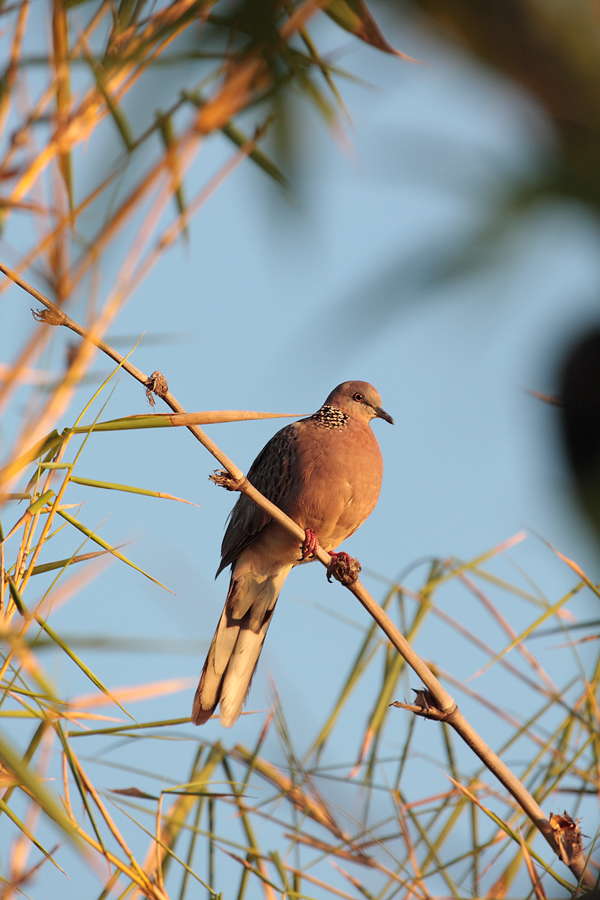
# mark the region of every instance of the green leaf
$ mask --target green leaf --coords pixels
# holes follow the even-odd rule
[[[277,418],[296,418],[303,414],[283,414],[241,410],[218,410],[214,411],[204,411],[196,413],[153,413],[128,416],[104,422],[97,422],[89,426],[80,426],[64,430],[72,434],[86,434],[90,432],[99,432],[129,430],[170,427],[186,427],[193,424],[199,425],[220,424],[233,422]]]
[[[71,516],[63,510],[57,510],[58,514],[68,522],[100,546],[107,550],[114,556],[133,568],[142,574],[154,583],[171,593],[175,593],[130,560],[101,538],[93,531],[81,523],[75,518]]]
[[[174,727],[180,725],[190,725],[190,719],[188,715],[187,717],[170,720],[166,720],[143,723],[138,723],[134,725],[118,725],[100,729],[81,731],[70,731],[66,734],[69,738],[82,737],[88,737],[102,735],[109,735],[141,731],[148,729],[167,727]]]
[[[35,837],[27,827],[16,815],[4,800],[0,798],[0,810],[6,814],[26,837],[40,850],[45,857],[65,875],[66,873],[55,861],[51,855]]]
[[[22,786],[26,788],[38,806],[70,836],[75,838],[76,834],[74,826],[62,811],[54,798],[43,785],[36,775],[23,760],[21,754],[0,731],[0,759],[19,781]]]
[[[64,441],[67,436],[60,435],[56,429],[39,441],[21,456],[0,470],[0,485],[16,474],[38,457],[51,451],[55,452]]]
[[[55,728],[64,751],[78,789],[83,804],[86,810],[102,851],[106,856],[106,850],[101,833],[96,823],[88,800],[87,793],[80,774],[78,766],[73,753],[65,736],[60,722],[56,722]]]
[[[184,186],[180,176],[178,155],[174,152],[171,158],[171,163],[170,168],[173,181],[174,194],[178,210],[179,216],[184,217],[187,205],[185,198]],[[177,139],[173,127],[172,117],[162,114],[156,113],[160,132],[167,154],[176,145]],[[185,239],[189,244],[189,230],[186,223],[182,233]]]
[[[516,832],[503,820],[490,809],[486,807],[465,787],[446,773],[444,773],[449,780],[475,804],[501,829],[516,843],[520,846],[520,839]],[[557,881],[560,885],[568,890],[572,893],[574,889],[573,885],[559,875],[553,870],[552,866],[545,862],[542,857],[538,854],[530,847],[527,847],[531,855],[547,873]]]
[[[94,75],[98,89],[105,101],[109,112],[124,143],[126,149],[130,154],[135,148],[135,142],[130,125],[118,102],[112,95],[107,85],[104,70],[102,65],[94,61],[90,54],[86,52],[84,44],[83,52],[86,57]]]
[[[197,506],[189,501],[174,496],[167,493],[155,491],[117,483],[112,483],[76,477],[72,477],[69,481],[81,485],[96,488],[126,492],[160,498],[174,500],[192,505]]]
[[[105,550],[93,552],[59,560],[52,562],[35,566],[31,572],[32,576],[44,573],[58,569],[62,569],[70,565],[107,555],[111,551]]]
[[[51,499],[55,496],[55,492],[52,490],[48,490],[43,494],[29,506],[27,511],[33,516],[34,515],[47,504],[49,503]]]
[[[260,148],[256,147],[248,153],[249,158],[267,174],[284,187],[289,186],[287,180],[281,171],[269,157]],[[250,138],[239,128],[230,122],[225,125],[221,128],[222,133],[233,143],[239,148],[241,148],[248,145]],[[207,102],[205,97],[201,95],[198,91],[182,91],[182,97],[187,100],[199,109]]]
[[[383,51],[413,62],[418,61],[396,49],[387,42],[363,0],[330,0],[324,11],[341,27],[367,43]]]
[[[118,7],[118,16],[120,29],[124,30],[130,25],[133,13],[137,4],[136,5],[136,0],[121,0]]]
[[[21,615],[25,618],[33,618],[47,634],[50,639],[60,647],[92,682],[97,688],[114,702],[130,719],[136,720],[112,695],[110,691],[103,684],[57,633],[48,625],[46,621],[36,614],[31,615],[28,611],[14,583],[13,579],[9,575],[9,585],[12,597]]]

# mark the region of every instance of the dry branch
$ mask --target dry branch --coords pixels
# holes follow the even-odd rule
[[[449,724],[510,793],[544,837],[554,852],[569,868],[584,888],[593,889],[596,880],[587,866],[587,859],[579,843],[577,852],[573,852],[576,841],[570,841],[569,854],[565,852],[564,842],[557,839],[557,832],[538,804],[515,775],[476,732],[461,713],[452,697],[410,645],[388,615],[358,580],[350,585],[346,585],[380,627],[392,644],[419,677],[426,689],[418,693],[415,712],[423,716],[442,720]],[[304,530],[261,494],[246,478],[243,473],[198,426],[191,424],[186,426],[223,467],[226,472],[215,480],[230,489],[245,493],[271,517],[302,543],[305,538]],[[38,316],[39,320],[54,325],[63,325],[92,343],[117,362],[147,389],[154,390],[159,373],[155,373],[150,378],[126,360],[111,347],[64,314],[60,308],[0,262],[0,270],[45,306],[48,312]],[[159,395],[173,411],[184,414],[185,410],[168,390],[162,375]],[[331,556],[318,546],[314,555],[328,569],[331,564]]]

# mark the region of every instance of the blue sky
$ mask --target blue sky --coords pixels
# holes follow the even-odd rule
[[[353,120],[344,149],[298,100],[302,154],[291,204],[251,164],[243,165],[211,198],[190,228],[190,242],[169,252],[128,304],[108,340],[125,335],[178,335],[175,343],[141,344],[132,359],[144,371],[162,370],[174,394],[188,410],[243,408],[308,414],[318,408],[334,385],[351,378],[372,381],[397,425],[374,422],[386,466],[380,505],[346,547],[364,565],[366,586],[381,600],[385,582],[425,556],[473,558],[525,528],[529,537],[509,555],[555,601],[575,580],[541,539],[551,542],[598,580],[597,550],[572,504],[556,428],[556,412],[524,394],[523,389],[556,391],[556,368],[566,341],[597,314],[600,267],[597,251],[598,223],[581,206],[561,201],[533,205],[501,224],[498,211],[508,193],[551,162],[552,131],[530,100],[447,45],[421,33],[413,23],[398,24],[378,16],[391,42],[427,63],[418,67],[355,45],[344,63],[376,88],[347,85],[342,90]],[[201,507],[88,491],[82,519],[92,527],[108,516],[100,534],[113,543],[129,542],[124,552],[174,591],[174,597],[116,563],[53,617],[54,628],[69,634],[92,633],[198,641],[197,653],[87,653],[86,660],[111,686],[198,674],[226,594],[227,575],[214,582],[224,522],[234,499],[207,481],[216,464],[186,431],[95,436],[86,449],[78,474],[165,491],[192,501]],[[334,617],[341,613],[364,629],[367,616],[338,585],[327,585],[323,569],[316,565],[292,572],[282,593],[246,708],[263,710],[269,705],[268,676],[275,681],[295,739],[304,750],[333,703],[361,635]],[[450,639],[442,624],[433,621],[418,639],[418,651],[464,681],[487,660]],[[207,429],[224,450],[244,471],[278,425],[262,421]],[[494,239],[452,280],[436,278],[436,268],[451,249],[494,223]],[[354,762],[376,679],[359,690],[356,715],[337,734],[331,756]],[[500,650],[503,645],[492,625],[461,591],[450,589],[440,604]],[[11,332],[32,328],[28,302],[14,289],[2,299],[1,360],[11,359]],[[143,389],[123,375],[102,418],[146,411]],[[147,719],[187,716],[194,691],[190,690],[134,709]],[[205,727],[206,737],[250,744],[261,728],[262,716],[246,717],[228,734],[214,721]],[[215,139],[189,175],[196,188],[213,172],[226,146]],[[461,697],[461,708],[492,742],[499,738],[495,718]],[[520,630],[537,614],[520,602],[507,600],[503,611]],[[496,668],[473,685],[498,700],[506,688]],[[160,769],[155,749],[142,743],[137,765]],[[579,598],[573,610],[580,619],[595,615],[592,596]],[[73,694],[85,688],[56,660],[53,677],[72,682]],[[133,776],[111,772],[105,786],[129,786]],[[56,881],[57,896],[78,896],[76,888]],[[173,750],[171,769],[190,752],[188,744]],[[501,561],[498,571],[522,577],[510,561]],[[539,653],[552,667],[555,642]],[[422,568],[408,580],[414,588],[423,576]],[[99,356],[93,369],[109,370]]]

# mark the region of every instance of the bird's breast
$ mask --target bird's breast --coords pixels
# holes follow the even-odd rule
[[[379,495],[383,472],[382,458],[376,438],[368,425],[350,420],[344,428],[335,429],[311,428],[310,440],[303,440],[297,461],[298,478],[294,478],[294,485],[282,509],[302,527],[315,531],[324,550],[332,550],[359,527],[370,514],[375,506]]]

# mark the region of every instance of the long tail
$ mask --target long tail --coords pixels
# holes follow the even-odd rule
[[[191,721],[198,726],[204,723],[214,714],[216,707],[220,702],[220,722],[225,727],[231,727],[238,718],[244,704],[281,588],[292,566],[287,567],[274,575],[263,576],[247,571],[242,575],[238,575],[233,570],[225,606],[206,659],[194,700]]]

